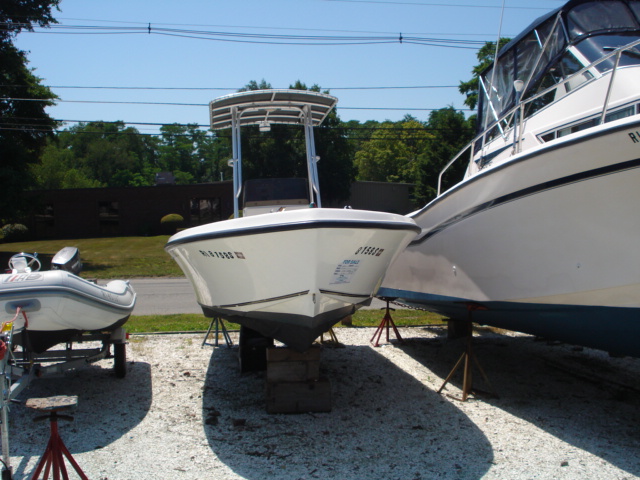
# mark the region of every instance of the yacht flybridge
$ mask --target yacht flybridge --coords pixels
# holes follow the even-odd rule
[[[636,252],[640,229],[637,210],[640,198],[640,2],[633,0],[574,0],[540,18],[500,50],[496,62],[479,76],[478,136],[449,164],[468,162],[464,178],[445,192],[439,183],[437,198],[411,216],[423,230],[391,267],[379,293],[456,318],[467,318],[467,309],[474,305],[473,321],[640,357],[640,258]]]
[[[211,128],[216,129],[231,128],[233,152],[234,218],[188,229],[171,237],[165,248],[178,264],[192,284],[205,316],[225,318],[300,351],[306,350],[319,335],[360,306],[369,303],[380,285],[389,264],[419,231],[413,220],[399,215],[370,211],[322,208],[313,129],[323,121],[338,101],[335,97],[317,92],[294,90],[256,90],[229,95],[210,102]],[[243,215],[241,218],[240,201],[243,192],[240,127],[257,124],[261,131],[267,132],[271,124],[302,125],[305,131],[308,183],[299,183],[300,179],[269,179],[247,186]]]

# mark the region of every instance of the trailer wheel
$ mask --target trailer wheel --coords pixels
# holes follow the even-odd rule
[[[114,371],[117,378],[124,378],[127,372],[126,359],[126,343],[113,343],[114,351]]]

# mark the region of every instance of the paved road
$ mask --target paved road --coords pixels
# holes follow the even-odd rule
[[[133,312],[134,315],[176,314],[187,313],[203,313],[196,300],[192,287],[188,280],[184,278],[161,278],[157,279],[134,279],[130,281],[137,294],[136,305]]]
[[[147,315],[192,313],[201,314],[202,311],[196,300],[193,290],[188,280],[184,278],[160,278],[156,279],[132,279],[131,283],[137,294],[137,301],[132,315]],[[375,298],[370,307],[364,308],[383,308],[385,303]]]

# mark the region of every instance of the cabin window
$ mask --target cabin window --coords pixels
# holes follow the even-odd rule
[[[557,70],[558,80],[561,81],[567,79],[581,70],[585,67],[569,50],[557,64]],[[580,75],[570,79],[570,80],[563,85],[567,93],[595,77],[591,72],[585,71]]]
[[[588,119],[573,124],[538,136],[539,140],[543,142],[548,142],[554,139],[593,127],[600,123],[600,116]],[[617,120],[640,113],[640,104],[632,105],[607,113],[605,117],[605,123]]]
[[[556,137],[556,131],[554,131],[540,136],[539,138],[542,142],[546,142],[545,143],[555,139]]]
[[[595,126],[599,123],[598,119],[594,118],[589,120],[573,125],[569,127],[566,127],[557,131],[557,136],[560,137],[564,136],[584,130]]]
[[[639,19],[640,19],[640,4],[633,2],[628,5],[634,13],[636,18]]]
[[[577,38],[585,34],[602,32],[614,29],[637,29],[638,25],[624,3],[619,1],[609,1],[605,2],[599,2],[587,3],[573,7],[569,12],[567,16],[567,24],[571,38]]]
[[[609,122],[613,121],[630,116],[634,115],[636,111],[636,106],[630,106],[625,108],[615,111],[606,114],[605,118],[605,122]]]
[[[492,68],[485,72],[481,79],[482,85],[480,106],[483,130],[496,121],[495,114],[502,115],[515,105],[515,91],[513,85],[514,80],[518,79],[530,84],[524,94],[524,99],[531,97],[543,89],[556,84],[558,80],[552,77],[546,79],[544,73],[548,66],[549,61],[558,55],[564,48],[566,44],[566,39],[564,31],[560,22],[556,23],[557,18],[553,17],[531,32],[509,51],[500,56],[496,72],[494,77]],[[534,110],[525,113],[530,115],[553,100],[553,93],[542,100],[543,105],[536,105]],[[493,86],[489,85],[493,79]]]
[[[571,51],[567,51],[555,64],[550,67],[545,75],[540,79],[538,84],[529,89],[530,94],[526,97],[531,97],[540,92],[568,79],[560,88],[551,90],[542,96],[530,102],[526,107],[525,116],[529,116],[533,114],[572,90],[594,78],[593,74],[587,70],[578,76],[574,75],[585,67],[574,55]]]
[[[595,62],[605,55],[609,54],[619,47],[622,47],[638,39],[637,33],[631,36],[623,35],[602,35],[585,39],[576,46],[581,53],[591,62]],[[636,65],[640,64],[640,51],[637,46],[623,52],[621,56],[619,65],[622,66]],[[596,67],[600,72],[605,72],[611,70],[615,63],[615,56],[597,64]]]

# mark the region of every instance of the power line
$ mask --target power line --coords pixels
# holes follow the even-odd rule
[[[73,100],[55,99],[55,102],[66,103],[97,104],[141,105],[166,106],[197,107],[201,108],[210,106],[208,103],[192,103],[170,102],[152,102],[130,101],[87,100]],[[340,106],[339,109],[344,110],[368,110],[411,111],[427,111],[440,110],[441,108],[398,107],[350,107]],[[0,97],[0,101],[15,101],[38,102],[50,102],[50,99],[15,98],[11,97]],[[459,109],[464,110],[472,111],[470,109]]]
[[[399,33],[397,34],[352,36],[348,35],[307,35],[251,33],[185,29],[158,27],[150,23],[146,26],[111,26],[89,25],[71,25],[57,24],[46,27],[33,28],[30,33],[53,34],[98,34],[102,35],[141,34],[150,34],[205,40],[257,44],[286,45],[313,46],[321,45],[330,46],[400,44],[405,43],[429,46],[436,46],[449,48],[476,49],[484,44],[485,40],[475,40],[448,38],[425,37]]]
[[[192,127],[203,128],[209,129],[210,124],[181,123],[138,122],[91,120],[52,119],[56,124],[71,123],[88,125],[92,124],[121,125],[125,126],[129,125],[158,127],[167,126]],[[55,128],[37,123],[40,119],[23,117],[15,117],[13,118],[4,118],[0,119],[0,130],[15,130],[45,132],[50,132]],[[384,122],[380,122],[375,126],[350,126],[346,124],[349,122],[343,122],[343,124],[336,128],[346,131],[396,131],[404,133],[411,132],[438,131],[446,131],[447,129],[437,128],[425,126],[417,128],[408,128],[400,126],[383,126]],[[108,135],[123,134],[136,134],[136,132],[128,132],[124,131],[110,132],[98,131],[92,132],[83,130],[83,131],[69,133],[91,133]],[[222,135],[216,131],[216,137],[227,138],[229,135]],[[21,122],[22,120],[31,122],[37,121],[33,123]],[[171,135],[179,135],[181,134],[168,133]],[[162,131],[160,133],[152,135],[162,135]],[[41,119],[44,123],[47,120]]]
[[[236,29],[270,30],[291,31],[308,31],[329,32],[352,33],[393,35],[397,32],[363,30],[341,29],[313,28],[307,27],[274,27],[250,25],[231,25],[209,24],[190,24],[178,23],[156,22],[149,22],[114,20],[91,19],[69,18],[59,17],[58,20],[64,20],[113,24],[138,25],[142,25],[147,29],[148,25],[161,26],[201,27],[217,28]],[[411,35],[450,35],[476,37],[492,37],[495,33],[470,33],[466,32],[462,33],[438,32],[405,32]],[[513,7],[504,7],[508,9]],[[528,7],[519,7],[523,9]]]
[[[72,85],[68,86],[48,85],[47,88],[56,89],[80,89],[125,90],[165,90],[170,91],[174,90],[191,91],[237,91],[240,87],[161,87],[139,86],[86,86]],[[458,88],[458,85],[418,85],[416,86],[377,86],[333,87],[323,87],[322,90],[376,90],[399,89],[429,89],[452,88]],[[0,87],[15,88],[21,87],[28,88],[32,88],[27,85],[0,85]]]
[[[479,5],[467,4],[445,3],[431,3],[415,2],[399,1],[377,0],[323,0],[325,1],[349,3],[360,3],[388,5],[408,5],[412,6],[439,7],[471,8],[494,9],[501,9],[502,7],[498,5]],[[510,6],[505,9],[533,10],[550,10],[549,8],[541,7],[526,7]]]
[[[117,132],[89,131],[79,131],[72,134],[91,135],[114,136],[160,137],[162,133],[146,133],[138,131],[132,132],[123,131]],[[398,134],[393,137],[386,137],[385,140],[392,140],[395,138],[407,140],[424,140],[423,136],[417,135],[413,137],[410,135],[406,135],[406,131],[402,129],[398,129]],[[27,129],[6,127],[0,127],[0,131],[15,131],[37,133],[51,133],[51,130],[47,130],[34,128]],[[367,141],[372,140],[371,136],[349,136],[348,139],[354,141]],[[171,137],[188,138],[192,138],[191,134],[180,134],[172,133]],[[263,138],[263,134],[248,135],[244,134],[243,138],[255,139],[256,138]],[[217,134],[215,138],[222,139],[232,139],[231,135]],[[446,131],[446,129],[426,129],[419,132]]]

